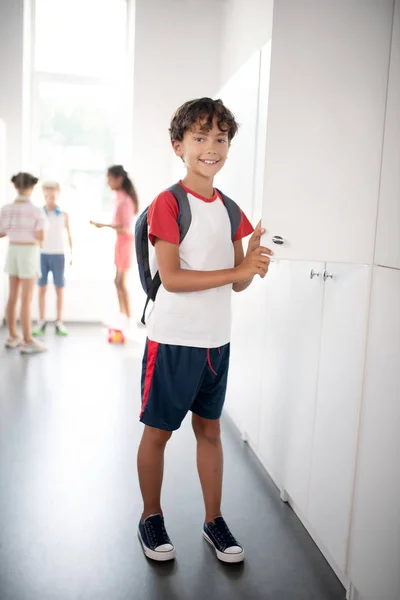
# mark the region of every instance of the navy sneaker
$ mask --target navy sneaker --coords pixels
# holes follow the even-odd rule
[[[140,521],[138,531],[138,536],[145,554],[149,558],[156,561],[167,561],[175,558],[175,549],[166,531],[163,517],[159,514],[149,516],[143,523],[141,519]]]
[[[236,540],[230,531],[223,517],[219,516],[214,519],[215,524],[211,522],[207,524],[205,522],[203,529],[203,535],[207,542],[211,544],[214,548],[218,559],[223,562],[228,563],[238,563],[244,561],[244,552],[243,548]]]

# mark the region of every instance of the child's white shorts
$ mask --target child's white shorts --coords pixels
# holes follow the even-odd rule
[[[5,267],[5,271],[9,276],[13,276],[22,279],[30,279],[40,276],[40,247],[37,245],[19,245],[9,244],[8,253]]]

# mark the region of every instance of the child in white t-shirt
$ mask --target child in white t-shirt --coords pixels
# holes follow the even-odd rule
[[[144,506],[139,524],[138,535],[146,556],[158,562],[175,558],[175,549],[166,531],[161,503],[164,449],[174,430],[178,429],[188,412],[192,412],[192,424],[197,443],[197,463],[205,505],[204,537],[213,547],[219,560],[228,563],[243,562],[244,550],[240,543],[236,541],[221,513],[223,461],[220,434],[220,419],[226,392],[230,349],[231,293],[245,290],[256,275],[264,277],[268,271],[270,250],[259,246],[263,231],[259,226],[255,231],[244,214],[240,212],[240,222],[234,232],[222,195],[214,187],[214,178],[226,162],[231,141],[237,131],[236,119],[220,100],[203,98],[183,104],[173,117],[170,129],[171,142],[176,155],[183,160],[187,174],[179,184],[187,196],[191,212],[191,224],[184,238],[180,239],[178,202],[170,190],[162,192],[154,201],[148,210],[148,229],[150,241],[154,246],[161,283],[148,323],[148,337],[143,361],[141,421],[145,427],[138,455],[138,471]],[[241,240],[252,233],[246,255]]]
[[[63,322],[63,307],[65,280],[65,239],[67,234],[72,262],[72,239],[68,214],[59,208],[58,203],[60,192],[60,184],[55,181],[45,181],[42,186],[45,199],[45,205],[43,209],[49,224],[45,239],[41,249],[41,276],[38,281],[39,291],[39,307],[40,319],[33,331],[34,336],[44,335],[47,326],[46,315],[46,298],[49,273],[52,273],[53,280],[56,292],[57,304],[57,317],[55,325],[56,334],[60,336],[68,336],[68,331]]]

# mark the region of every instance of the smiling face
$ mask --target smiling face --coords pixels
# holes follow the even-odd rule
[[[211,129],[209,125],[198,122],[193,125],[190,130],[186,131],[182,141],[173,141],[172,144],[176,155],[182,158],[186,166],[187,170],[193,174],[209,179],[213,179],[217,173],[221,170],[227,159],[229,148],[228,132],[219,130],[217,119],[214,118]]]

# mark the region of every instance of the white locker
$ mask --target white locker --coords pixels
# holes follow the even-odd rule
[[[322,281],[323,263],[312,263],[281,260],[271,266],[271,276],[268,280],[266,294],[265,359],[263,374],[263,387],[260,424],[259,453],[267,468],[279,487],[286,490],[302,511],[306,509],[308,494],[315,409],[315,402],[318,373],[319,347],[322,311],[323,285]]]
[[[400,270],[374,267],[364,388],[351,534],[348,572],[351,580],[362,600],[398,600],[400,596],[400,440],[399,432],[400,428]]]
[[[274,12],[265,168],[263,221],[268,230],[267,243],[275,236],[283,237],[284,245],[275,247],[281,258],[372,264],[376,223],[393,10],[393,0],[369,1],[281,0],[275,3]]]
[[[264,340],[267,280],[256,277],[250,287],[245,291],[238,293],[233,293],[233,317],[231,342],[231,356],[229,377],[225,409],[239,429],[242,436],[255,450],[258,445],[260,407],[261,399],[262,381],[265,371],[263,346]]]
[[[348,543],[361,402],[368,320],[371,267],[328,263],[325,270],[324,297],[315,422],[313,437],[311,475],[307,517],[314,530],[343,573],[346,568]]]

